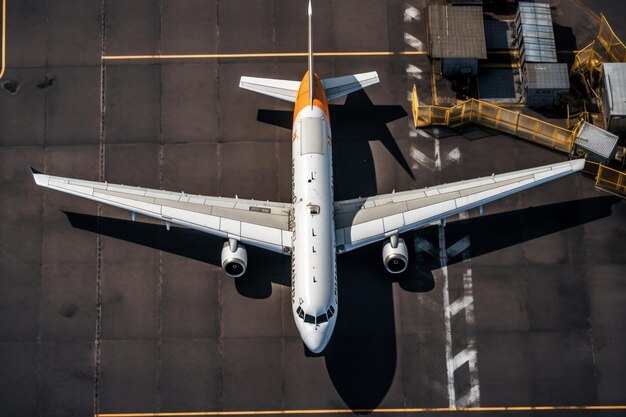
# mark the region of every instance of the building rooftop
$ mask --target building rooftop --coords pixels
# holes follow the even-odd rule
[[[586,122],[583,122],[583,126],[578,133],[575,140],[575,144],[589,151],[608,159],[611,158],[618,141],[618,136]]]
[[[561,90],[570,88],[569,79],[569,75],[568,68],[566,63],[527,63],[525,66],[527,87],[534,89],[550,89],[554,90],[559,89]]]
[[[608,99],[608,109],[604,109],[607,116],[626,116],[626,63],[604,63],[603,66],[604,88],[604,94],[606,94]]]
[[[512,40],[512,35],[514,31],[513,25],[507,22],[496,20],[485,20],[484,24],[486,47],[489,50],[500,50],[515,49]]]
[[[524,3],[520,2],[518,12],[515,19],[519,48],[525,62],[557,62],[556,50],[552,22],[550,5],[543,3]]]
[[[430,5],[429,10],[430,53],[433,58],[471,58],[486,59],[487,55],[483,19],[483,10],[481,6],[464,6]]]

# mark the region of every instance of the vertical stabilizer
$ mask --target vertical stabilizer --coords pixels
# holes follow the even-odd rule
[[[309,0],[308,5],[308,62],[309,84],[309,96],[311,108],[313,106],[314,84],[313,60],[312,37],[312,9],[311,0]]]

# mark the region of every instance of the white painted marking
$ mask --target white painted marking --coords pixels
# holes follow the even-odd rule
[[[472,299],[472,303],[468,304],[466,311],[466,320],[469,325],[473,326],[475,321],[473,307],[473,285],[471,264],[468,262],[466,262],[467,266],[466,270],[463,275],[464,295],[469,297]]]
[[[454,362],[452,354],[452,339],[451,320],[449,296],[449,288],[447,262],[445,246],[445,228],[440,224],[438,229],[439,239],[439,250],[440,254],[439,259],[442,267],[443,283],[443,289],[442,287],[443,297],[444,321],[446,342],[445,344],[445,348],[447,376],[447,387],[448,391],[449,407],[453,409],[456,405],[456,396],[454,380]]]
[[[449,259],[456,257],[456,256],[464,251],[469,248],[470,244],[470,241],[469,236],[465,236],[458,241],[447,249],[447,255]]]
[[[426,138],[432,138],[432,136],[428,134],[428,133],[421,129],[416,129],[417,132],[419,136]]]
[[[437,257],[437,250],[434,245],[427,240],[421,237],[417,236],[414,240],[415,247],[416,253],[419,251],[425,252],[433,257]]]
[[[480,406],[480,390],[478,373],[476,339],[472,332],[475,323],[473,309],[473,290],[471,264],[468,260],[464,262],[465,269],[462,276],[463,280],[463,296],[450,304],[449,281],[449,272],[447,266],[448,254],[457,250],[464,246],[469,246],[469,236],[464,237],[450,248],[446,249],[445,228],[442,221],[439,227],[439,259],[442,267],[444,320],[446,343],[445,349],[448,381],[448,390],[449,406],[453,408],[475,406]],[[451,318],[464,310],[467,329],[467,346],[456,355],[452,356],[452,323]],[[469,370],[470,388],[468,392],[458,397],[456,392],[454,372],[467,362]],[[455,250],[451,251],[455,246],[459,246]]]
[[[436,170],[435,169],[435,160],[431,159],[418,149],[412,146],[410,148],[410,156],[416,163],[412,165],[412,169],[418,169],[420,165],[432,171]]]
[[[478,385],[472,385],[469,392],[465,394],[465,395],[458,399],[456,403],[458,408],[462,408],[475,407],[479,406],[480,389]]]
[[[422,74],[423,70],[414,65],[410,64],[406,66],[406,72],[409,76],[418,80],[422,80],[423,78]],[[412,97],[412,90],[410,93]]]
[[[459,161],[461,157],[461,153],[458,147],[452,150],[447,154],[445,160],[447,165],[448,164],[453,162],[457,162]]]
[[[422,41],[410,34],[406,32],[404,34],[404,39],[406,44],[407,44],[412,48],[418,51],[424,51],[424,45]]]
[[[466,308],[472,303],[473,303],[473,299],[471,297],[463,296],[452,303],[449,307],[450,311],[450,315],[451,317],[457,314],[461,311]]]
[[[406,4],[406,8],[404,12],[404,22],[409,24],[412,20],[417,21],[421,21],[422,17],[420,10],[415,7],[408,4]]]
[[[474,350],[467,347],[460,352],[454,356],[453,361],[454,370],[458,369],[461,366],[467,362],[476,360],[477,352]]]
[[[452,354],[452,340],[451,323],[449,311],[449,299],[448,276],[447,266],[442,269],[443,281],[443,295],[444,317],[444,322],[446,333],[446,338],[445,349],[447,368],[447,383],[449,403],[449,407],[451,408],[455,407],[456,401],[456,396],[454,384],[454,364]]]

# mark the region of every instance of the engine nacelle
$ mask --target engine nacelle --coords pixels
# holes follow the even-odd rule
[[[384,265],[387,271],[394,274],[398,274],[404,272],[408,265],[408,249],[403,239],[397,237],[396,235],[387,240],[383,248],[382,254]]]
[[[221,253],[221,263],[224,273],[229,276],[235,278],[242,276],[246,272],[248,259],[246,250],[244,245],[233,239],[228,239],[230,240],[224,243]]]

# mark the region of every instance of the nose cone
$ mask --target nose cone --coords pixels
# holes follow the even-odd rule
[[[326,346],[328,342],[328,338],[326,336],[325,332],[316,332],[309,333],[303,340],[305,344],[310,351],[314,353],[320,353]]]

